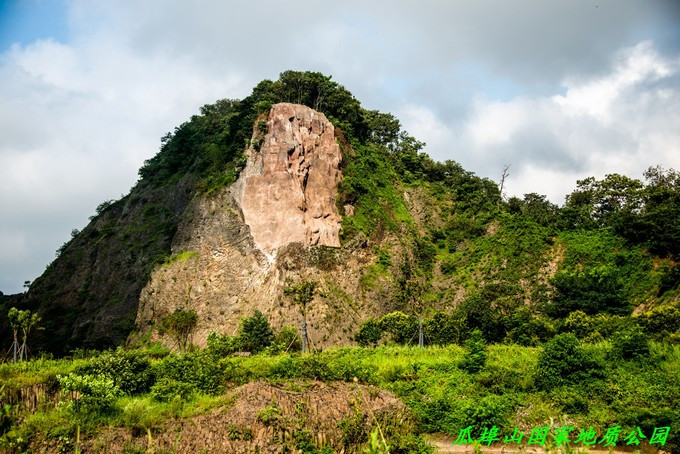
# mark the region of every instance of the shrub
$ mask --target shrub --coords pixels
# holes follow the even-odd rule
[[[258,414],[258,420],[266,426],[270,427],[272,426],[276,427],[280,424],[283,419],[283,412],[277,407],[275,402],[272,402],[272,404],[262,410]]]
[[[103,376],[85,375],[80,375],[75,373],[71,373],[65,376],[57,376],[59,382],[63,392],[67,393],[71,393],[75,396],[69,403],[76,413],[88,413],[95,412],[104,413],[111,410],[117,398],[122,394],[120,390],[114,383],[112,379]]]
[[[383,331],[379,322],[372,318],[371,318],[363,322],[354,338],[354,340],[362,347],[366,347],[371,346],[375,347],[382,337]]]
[[[518,344],[525,346],[536,346],[552,337],[555,333],[555,329],[550,321],[543,317],[537,317],[532,314],[530,309],[526,307],[522,307],[515,311],[509,318],[509,331],[506,339]]]
[[[495,295],[483,294],[478,292],[470,295],[458,306],[454,312],[455,316],[463,318],[465,322],[463,325],[469,330],[480,329],[485,339],[491,342],[498,342],[503,340],[506,334],[505,329],[501,322],[498,309],[493,307],[492,302]]]
[[[211,331],[207,339],[207,350],[213,355],[217,357],[227,357],[240,349],[240,345],[239,338],[235,336],[221,335]]]
[[[484,368],[487,359],[486,352],[486,343],[479,329],[475,329],[470,336],[465,342],[465,346],[467,351],[459,365],[460,368],[470,373],[475,373]]]
[[[267,319],[264,314],[257,309],[252,316],[242,320],[239,335],[239,342],[243,350],[248,352],[257,353],[270,346],[273,340],[273,331]]]
[[[514,408],[514,403],[510,397],[490,394],[480,399],[467,401],[462,408],[462,422],[461,427],[472,426],[472,433],[479,434],[486,427],[498,426],[501,430],[506,429],[510,426],[510,414]]]
[[[661,306],[653,309],[638,316],[637,319],[644,328],[647,333],[652,334],[666,334],[675,327],[680,326],[680,307],[676,306]]]
[[[398,344],[406,344],[413,340],[417,334],[418,330],[418,323],[416,317],[411,315],[407,315],[399,311],[395,311],[382,317],[380,320],[380,328],[391,336],[391,340]]]
[[[632,359],[647,356],[649,355],[649,344],[647,338],[640,328],[636,326],[630,329],[616,333],[612,337],[613,354],[616,357],[624,359]]]
[[[606,265],[583,269],[576,269],[572,271],[564,270],[557,272],[552,280],[555,290],[554,302],[549,308],[549,314],[553,316],[565,316],[572,311],[581,310],[590,315],[602,312],[621,315],[626,315],[630,313],[630,306],[624,294],[623,281],[618,268]]]
[[[586,313],[580,310],[578,310],[570,313],[564,321],[564,330],[573,334],[581,339],[592,333],[594,329],[592,320],[590,318]]]
[[[159,381],[164,378],[186,383],[193,385],[198,390],[210,394],[214,394],[218,392],[223,382],[222,371],[220,366],[209,352],[205,351],[197,351],[178,355],[168,356],[158,363],[155,367],[155,372]]]
[[[271,353],[276,354],[287,352],[296,352],[301,350],[301,339],[295,327],[289,326],[283,326],[274,336],[270,349]]]
[[[127,350],[120,347],[114,351],[104,351],[98,356],[94,358],[88,363],[76,369],[76,373],[83,375],[101,376],[112,380],[114,384],[124,393],[131,394],[135,394],[148,391],[155,379],[152,371],[150,362],[140,352]]]
[[[171,402],[175,397],[179,397],[182,401],[189,401],[191,400],[196,389],[192,384],[175,380],[174,379],[165,377],[155,383],[150,392],[152,398],[157,401],[162,402]]]
[[[462,337],[463,325],[463,320],[455,314],[448,314],[444,312],[438,311],[430,318],[424,322],[424,332],[430,343],[437,345],[446,345],[455,343],[459,343]]]
[[[601,372],[601,367],[581,349],[579,341],[574,334],[561,334],[548,341],[543,350],[539,355],[534,379],[537,389],[548,390],[567,384],[574,384],[586,379],[599,376]]]

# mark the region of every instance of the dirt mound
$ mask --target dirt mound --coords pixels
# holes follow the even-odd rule
[[[253,382],[235,389],[231,393],[234,403],[215,410],[211,413],[184,420],[169,421],[162,430],[153,434],[153,452],[201,453],[274,453],[293,452],[311,445],[318,447],[332,446],[335,452],[353,452],[355,446],[365,440],[377,421],[384,431],[410,432],[413,428],[413,420],[407,407],[391,393],[371,386],[341,382],[328,384],[320,382],[296,383],[279,386],[262,382]],[[106,452],[112,454],[126,452],[142,452],[150,446],[146,435],[133,436],[129,429],[113,429],[83,443],[83,452]]]

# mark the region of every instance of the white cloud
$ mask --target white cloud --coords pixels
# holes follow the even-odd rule
[[[0,123],[4,126],[0,138],[0,210],[6,220],[0,245],[2,276],[0,290],[19,290],[24,279],[33,279],[53,256],[53,251],[67,239],[72,228],[82,228],[101,201],[118,197],[129,190],[136,180],[138,167],[158,150],[159,137],[196,113],[199,106],[222,97],[242,97],[248,88],[236,72],[208,72],[199,70],[190,57],[173,58],[169,55],[157,55],[152,58],[142,57],[114,43],[84,41],[70,45],[44,39],[24,47],[16,45],[0,57]]]
[[[466,167],[498,181],[503,164],[512,164],[511,176],[507,181],[508,194],[521,196],[527,192],[545,193],[554,202],[562,204],[565,195],[574,189],[576,179],[591,176],[603,177],[606,173],[620,173],[639,178],[647,167],[658,164],[680,169],[680,88],[677,83],[680,61],[661,56],[649,40],[617,53],[608,73],[586,79],[565,79],[566,93],[549,96],[517,97],[507,101],[495,101],[482,98],[477,99],[461,131],[456,133],[424,107],[410,106],[403,118],[406,128],[423,134],[416,136],[429,142],[428,137],[437,138],[427,150],[438,159],[454,158]]]

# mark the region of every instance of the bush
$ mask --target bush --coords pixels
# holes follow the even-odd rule
[[[223,382],[222,369],[209,352],[205,351],[197,351],[175,356],[169,356],[165,358],[156,365],[155,370],[156,375],[159,381],[165,378],[192,385],[198,390],[210,394],[216,394],[220,389]]]
[[[479,329],[475,329],[470,336],[465,342],[465,346],[467,351],[459,365],[459,367],[469,373],[475,373],[482,369],[486,364],[486,343]]]
[[[371,346],[375,347],[382,337],[383,331],[379,322],[372,318],[371,318],[363,322],[354,338],[354,340],[362,347],[366,347]]]
[[[584,311],[578,310],[570,313],[566,318],[564,322],[564,329],[565,331],[573,334],[580,339],[582,339],[590,334],[594,331],[593,323],[589,316]]]
[[[240,345],[239,338],[235,336],[221,335],[211,331],[207,339],[207,351],[217,357],[226,357],[240,350]]]
[[[499,310],[492,305],[494,295],[485,295],[481,293],[474,293],[469,296],[458,306],[454,312],[455,316],[463,318],[465,322],[463,325],[469,330],[480,329],[485,339],[490,342],[500,342],[506,337],[505,328],[501,322],[499,315]]]
[[[555,290],[554,302],[549,308],[549,315],[561,317],[579,309],[589,315],[605,312],[612,314],[625,315],[630,314],[631,308],[624,294],[623,281],[618,268],[606,265],[595,267],[590,267],[586,269],[576,269],[572,271],[564,270],[557,272],[552,280]]]
[[[636,326],[630,329],[616,333],[612,337],[613,353],[615,357],[625,359],[631,359],[649,356],[649,343],[647,338],[640,328]]]
[[[289,326],[283,326],[274,336],[274,338],[270,347],[270,353],[277,354],[287,352],[297,352],[301,350],[301,339],[295,327]]]
[[[579,340],[572,334],[562,334],[556,336],[546,343],[543,351],[539,354],[536,372],[534,378],[537,389],[548,390],[567,384],[574,384],[601,375],[601,366],[581,349]]]
[[[463,320],[455,314],[448,314],[444,312],[438,311],[430,318],[425,321],[423,329],[427,340],[431,343],[437,345],[446,345],[455,343],[459,343],[462,337],[463,325]]]
[[[380,320],[380,326],[382,330],[390,335],[393,342],[404,345],[411,342],[417,334],[418,330],[418,323],[416,317],[411,315],[407,315],[399,311],[395,311],[382,317]]]
[[[115,386],[119,388],[123,393],[130,394],[136,394],[148,391],[155,379],[152,371],[150,362],[140,352],[127,350],[120,347],[114,351],[104,351],[98,356],[94,358],[88,363],[76,369],[76,373],[83,375],[101,376],[112,380]]]
[[[496,425],[502,431],[510,427],[510,415],[514,408],[514,403],[510,397],[490,394],[480,399],[472,400],[468,400],[462,407],[462,415],[461,428],[472,426],[472,434],[480,434],[485,427],[489,428]]]
[[[242,320],[239,335],[239,340],[242,350],[250,352],[257,353],[270,346],[273,340],[273,331],[267,319],[264,314],[257,309],[252,316]]]
[[[166,377],[155,383],[150,392],[152,398],[157,401],[162,402],[171,402],[175,397],[179,397],[182,401],[189,401],[191,400],[196,389],[192,384],[175,380]]]
[[[120,390],[114,383],[112,379],[103,376],[83,375],[72,373],[65,376],[57,376],[63,393],[71,393],[75,396],[68,404],[78,413],[104,413],[111,410],[117,398],[122,394]]]

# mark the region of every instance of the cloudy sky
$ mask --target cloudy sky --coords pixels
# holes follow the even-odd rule
[[[560,205],[580,177],[620,173],[639,178],[650,165],[680,168],[680,0],[597,0],[353,1],[198,1],[0,0],[0,290],[6,293],[22,291],[22,282],[39,276],[73,228],[82,229],[100,201],[121,197],[136,181],[139,165],[158,151],[159,137],[196,113],[201,105],[223,98],[243,98],[260,79],[274,79],[285,69],[322,71],[349,89],[366,107],[394,113],[411,134],[427,143],[426,151],[437,160],[454,159],[468,169],[498,181],[504,164],[511,164],[507,195],[541,192]]]

